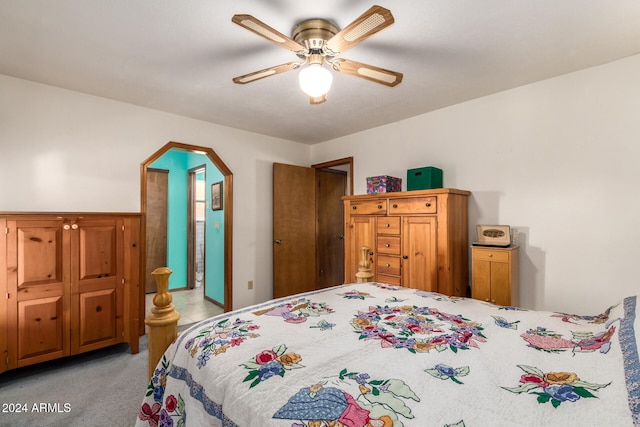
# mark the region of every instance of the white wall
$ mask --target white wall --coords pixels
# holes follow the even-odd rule
[[[237,308],[269,299],[272,295],[272,225],[271,220],[272,162],[310,165],[310,148],[305,145],[250,133],[187,118],[0,75],[0,202],[0,211],[97,212],[140,212],[140,164],[170,141],[213,148],[234,174],[233,239],[233,307]],[[254,291],[247,290],[247,280],[254,280]]]
[[[524,307],[596,313],[623,296],[640,293],[635,271],[636,247],[640,234],[637,217],[640,207],[638,194],[640,147],[640,84],[640,54],[630,58],[490,96],[311,147],[0,75],[0,211],[112,211],[137,212],[140,208],[140,163],[169,141],[212,147],[234,173],[233,305],[237,308],[266,300],[272,296],[271,162],[307,165],[354,155],[356,194],[365,193],[365,177],[384,174],[406,178],[406,169],[430,165],[444,169],[444,186],[470,190],[470,237],[475,236],[475,223],[507,223],[519,229],[521,244],[521,302]],[[246,281],[255,280],[255,290],[247,291]]]
[[[444,169],[444,186],[470,190],[470,239],[475,239],[475,224],[507,224],[518,228],[521,246],[520,279],[521,305],[530,308],[571,311],[579,313],[598,313],[624,296],[640,294],[636,266],[640,233],[638,185],[640,180],[640,55],[468,102],[392,124],[312,146],[312,163],[354,155],[355,194],[366,193],[366,176],[387,175],[406,178],[406,169],[432,165]]]

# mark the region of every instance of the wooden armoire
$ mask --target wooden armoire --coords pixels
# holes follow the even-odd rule
[[[123,342],[129,342],[132,353],[138,353],[140,285],[140,214],[85,213],[43,214],[0,214],[0,291],[3,297],[0,303],[0,345],[0,372],[11,369],[88,351]]]
[[[360,258],[360,247],[369,247],[371,269],[374,275],[372,280],[455,296],[468,296],[468,197],[471,192],[455,189],[434,189],[350,196],[343,197],[345,224],[345,283],[355,282]]]

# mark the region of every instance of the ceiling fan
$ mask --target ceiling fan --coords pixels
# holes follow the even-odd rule
[[[341,31],[332,23],[323,19],[309,19],[298,24],[293,30],[291,38],[279,32],[251,15],[237,14],[232,17],[233,22],[266,39],[295,53],[303,61],[289,62],[233,78],[233,83],[244,84],[296,69],[301,68],[299,79],[302,90],[309,95],[311,104],[325,103],[332,80],[332,73],[324,67],[325,62],[335,71],[347,74],[392,87],[400,83],[403,77],[401,73],[338,57],[342,53],[394,23],[394,19],[390,11],[380,6],[373,6]]]

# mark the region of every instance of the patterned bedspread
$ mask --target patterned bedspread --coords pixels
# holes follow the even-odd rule
[[[496,306],[472,299],[456,298],[378,283],[368,283],[341,286],[284,298],[228,313],[195,324],[177,338],[160,361],[144,397],[136,426],[366,427],[431,426],[640,426],[640,365],[637,348],[636,297],[628,297],[597,315],[585,316]]]

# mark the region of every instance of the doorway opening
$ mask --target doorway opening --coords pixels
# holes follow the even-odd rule
[[[207,202],[206,197],[206,165],[201,165],[188,170],[188,234],[187,257],[187,288],[192,289],[206,287],[205,277],[206,259],[206,206]]]
[[[326,287],[344,283],[344,222],[342,196],[353,194],[353,158],[349,157],[306,167],[274,163],[273,168],[273,275],[273,294],[275,298]]]
[[[150,248],[156,243],[148,237],[149,218],[153,218],[152,208],[148,200],[148,193],[152,191],[148,183],[150,171],[153,172],[153,163],[169,151],[198,154],[212,164],[212,174],[205,173],[204,196],[197,194],[197,187],[203,184],[197,184],[199,178],[197,165],[190,167],[194,172],[193,216],[195,220],[193,245],[188,243],[188,230],[184,229],[179,237],[179,241],[184,241],[184,249],[183,256],[189,252],[190,247],[193,251],[193,269],[185,267],[185,275],[192,271],[194,281],[185,278],[183,288],[188,283],[197,285],[198,268],[197,264],[198,254],[196,249],[198,240],[197,235],[197,210],[202,208],[204,198],[204,216],[215,215],[215,221],[209,221],[218,226],[205,228],[202,223],[204,240],[205,240],[202,257],[204,264],[201,271],[205,274],[202,280],[202,286],[211,285],[210,281],[205,279],[207,273],[220,274],[222,284],[217,295],[209,299],[223,306],[224,311],[230,311],[232,307],[232,259],[233,177],[232,173],[222,160],[211,148],[191,145],[175,142],[169,142],[148,158],[141,165],[141,210],[143,214],[141,248],[143,255],[141,265],[142,271],[146,271],[157,266],[147,265]],[[218,208],[212,209],[208,206],[210,203],[207,179],[214,179],[214,172],[219,172],[220,181],[215,184],[222,196]],[[145,275],[145,284],[141,288],[141,313],[145,312],[145,299],[144,294],[148,280]],[[221,238],[222,242],[217,250],[215,245],[208,244],[213,237]],[[174,248],[174,243],[168,235],[169,242],[167,246]],[[215,268],[207,268],[207,264],[215,262]],[[144,316],[141,316],[140,323],[144,329]],[[168,191],[168,200],[172,198],[172,192]],[[184,192],[186,193],[188,187],[185,183]],[[172,268],[171,264],[165,266]]]

